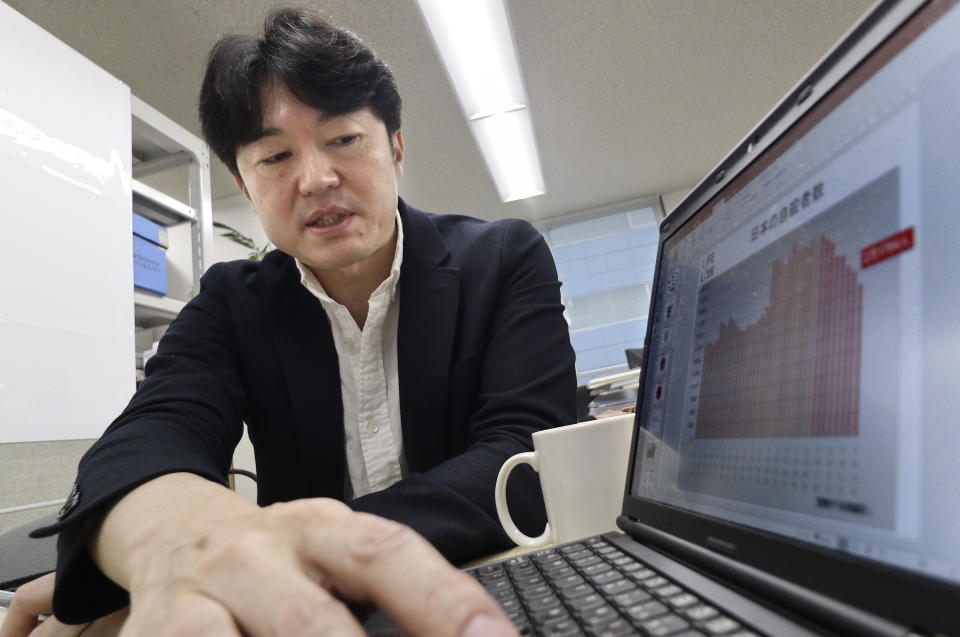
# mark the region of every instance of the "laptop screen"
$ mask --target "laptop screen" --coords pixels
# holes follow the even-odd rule
[[[956,266],[960,249],[960,5],[933,3],[900,29],[662,243],[638,419],[640,430],[629,491],[630,495],[956,583],[960,581],[960,426],[960,275]]]

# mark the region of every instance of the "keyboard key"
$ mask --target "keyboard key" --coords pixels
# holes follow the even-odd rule
[[[542,597],[553,593],[553,588],[546,584],[542,584],[542,585],[531,587],[525,590],[520,591],[521,596],[526,600],[530,600]]]
[[[549,608],[559,606],[560,602],[559,598],[554,594],[550,594],[539,598],[527,601],[527,607],[529,612],[532,613]]]
[[[691,620],[695,622],[701,622],[712,618],[718,615],[718,611],[713,607],[705,604],[701,604],[686,609],[683,614],[687,616]]]
[[[584,610],[580,613],[580,617],[583,622],[589,625],[598,625],[606,623],[619,617],[619,613],[611,606],[607,604]]]
[[[585,611],[605,604],[604,600],[600,596],[595,593],[568,600],[567,605],[573,610],[577,612]]]
[[[682,593],[671,597],[666,600],[669,606],[675,610],[686,608],[698,603],[700,599],[689,593]]]
[[[637,634],[635,628],[628,622],[620,617],[611,622],[598,626],[590,627],[589,634],[593,637],[620,637]]]
[[[566,555],[582,550],[586,548],[584,543],[574,543],[562,547],[558,550],[562,553]]]
[[[522,607],[518,599],[514,598],[515,599],[499,600],[501,606],[508,614],[512,612],[518,611],[522,611]]]
[[[615,595],[610,600],[616,605],[622,608],[634,606],[642,602],[650,601],[651,597],[648,593],[640,589],[636,589]]]
[[[586,583],[581,583],[559,589],[559,593],[564,600],[569,600],[589,594],[594,593],[595,589],[590,585]]]
[[[524,628],[532,628],[531,623],[526,614],[522,611],[517,611],[507,615],[518,631],[522,633]]]
[[[514,585],[517,589],[522,591],[534,587],[546,584],[546,580],[539,574],[537,575],[532,575],[518,578],[514,578]]]
[[[531,613],[530,615],[537,624],[543,624],[549,621],[568,619],[571,617],[564,606],[559,605],[548,608],[541,609]]]
[[[598,556],[591,553],[587,556],[575,559],[570,555],[570,561],[576,566],[582,568],[588,567],[588,566],[603,562],[602,558]]]
[[[524,567],[530,565],[530,558],[526,556],[517,556],[510,558],[504,563],[507,568],[511,570],[518,568]]]
[[[595,555],[594,553],[588,549],[584,548],[584,549],[579,550],[566,554],[566,558],[569,560],[575,560]]]
[[[560,578],[551,578],[550,581],[554,586],[562,589],[574,585],[583,583],[586,581],[579,575],[575,574]]]
[[[650,569],[644,567],[637,562],[635,569],[632,565],[627,565],[620,567],[620,570],[628,574],[629,577],[639,582],[656,576],[656,573]]]
[[[567,562],[563,559],[559,557],[554,557],[540,563],[540,568],[546,572],[560,568],[568,566]]]
[[[484,583],[507,577],[506,571],[501,570],[483,574],[479,574],[477,577],[480,582]]]
[[[609,558],[611,555],[623,553],[620,550],[613,546],[607,544],[605,545],[593,547],[594,551],[603,555]]]
[[[517,597],[516,591],[511,587],[509,587],[494,592],[490,592],[491,596],[495,598],[499,602],[503,600],[512,599],[516,599]]]
[[[608,570],[597,575],[590,577],[590,581],[595,585],[600,586],[612,582],[623,579],[623,575],[619,572],[614,570]],[[631,587],[635,585],[631,582]]]
[[[602,538],[598,536],[595,536],[584,540],[584,544],[590,545],[596,547],[597,545],[608,546],[609,544]]]
[[[622,556],[611,559],[609,555],[607,558],[612,564],[619,566],[624,566],[628,564],[636,564],[638,569],[643,565],[636,561],[633,557],[626,555],[622,555]]]
[[[549,572],[545,571],[545,573],[551,582],[571,576],[577,575],[577,572],[572,567],[566,566],[566,567],[555,569]]]
[[[631,619],[636,622],[641,622],[664,614],[668,612],[667,607],[658,601],[653,600],[622,609],[625,614]]]
[[[649,590],[650,590],[664,586],[670,583],[667,579],[661,576],[658,576],[645,579],[640,584]]]
[[[590,576],[598,574],[607,571],[614,569],[611,565],[605,562],[601,562],[599,563],[590,565],[581,569],[584,575]]]
[[[489,565],[485,565],[478,568],[476,572],[482,575],[487,574],[493,573],[502,572],[504,568],[502,564],[493,564]]]
[[[708,637],[703,633],[696,630],[687,630],[680,633],[676,633],[670,637]]]
[[[544,625],[540,627],[541,633],[544,637],[564,637],[580,635],[582,634],[579,624],[568,618],[548,621]]]
[[[700,626],[712,635],[721,635],[729,633],[740,628],[740,624],[728,617],[722,616],[705,622]]]
[[[489,592],[493,593],[493,592],[506,589],[512,589],[512,585],[509,579],[504,578],[489,582],[483,583],[484,588]]]
[[[640,623],[640,627],[653,637],[659,637],[673,634],[682,630],[689,626],[688,622],[676,615],[669,614]]]
[[[600,588],[606,596],[610,596],[637,588],[636,584],[628,580],[621,579],[601,585]]]
[[[760,635],[752,631],[746,630],[742,630],[729,635],[725,637],[760,637]]]
[[[682,588],[674,584],[668,584],[651,590],[648,586],[648,590],[659,597],[665,598],[674,596],[684,592]]]

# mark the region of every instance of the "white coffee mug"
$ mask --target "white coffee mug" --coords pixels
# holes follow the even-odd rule
[[[501,524],[509,537],[520,546],[535,547],[576,540],[616,529],[615,521],[621,510],[634,420],[634,414],[627,414],[535,432],[533,436],[534,451],[515,455],[505,462],[498,475],[495,492],[496,507]],[[506,487],[509,473],[520,463],[527,463],[538,472],[548,520],[543,534],[535,538],[525,535],[516,527],[509,513],[506,498]]]

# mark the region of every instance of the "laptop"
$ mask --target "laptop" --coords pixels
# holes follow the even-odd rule
[[[704,635],[960,635],[960,271],[960,3],[941,0],[880,1],[663,222],[644,351],[633,446],[619,527],[623,530],[469,570],[496,597],[524,635]]]

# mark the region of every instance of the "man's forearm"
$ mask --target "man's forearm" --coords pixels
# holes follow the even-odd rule
[[[171,551],[177,544],[202,537],[206,529],[229,524],[229,518],[233,515],[257,509],[257,505],[225,487],[190,473],[175,473],[162,476],[139,486],[121,499],[106,516],[99,530],[91,539],[90,550],[95,562],[108,577],[129,591],[136,564],[142,564],[162,546]]]

